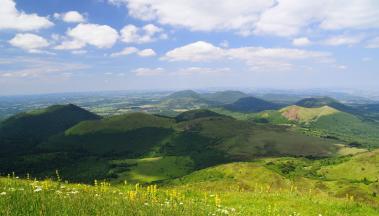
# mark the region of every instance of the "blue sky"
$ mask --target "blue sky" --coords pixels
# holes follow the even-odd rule
[[[177,0],[48,0],[23,1],[19,0],[0,0],[0,95],[60,92],[109,90],[137,90],[205,88],[214,87],[237,88],[259,88],[294,89],[315,88],[368,90],[379,91],[379,0],[352,0],[347,2],[342,0],[299,1],[291,0],[210,0],[206,1],[196,0],[191,1]]]

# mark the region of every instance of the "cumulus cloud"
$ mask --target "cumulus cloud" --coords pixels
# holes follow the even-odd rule
[[[377,38],[374,38],[368,41],[368,43],[366,47],[369,48],[379,48],[379,37],[375,37]]]
[[[210,0],[208,1],[196,0],[189,1],[183,0],[112,0],[110,2],[114,4],[121,4],[123,3],[128,7],[129,15],[136,18],[144,20],[156,20],[160,23],[174,26],[185,27],[191,30],[209,31],[216,30],[236,30],[241,32],[250,30],[259,17],[259,13],[273,5],[274,1],[272,0],[239,0],[237,4],[234,0]]]
[[[379,28],[379,5],[377,0],[350,0],[347,5],[346,0],[320,0],[316,1],[312,0],[241,0],[237,3],[233,0],[210,0],[205,2],[201,0],[192,0],[192,1],[180,0],[108,0],[110,3],[119,5],[123,4],[127,7],[130,16],[143,20],[152,20],[157,21],[162,24],[187,28],[193,31],[233,31],[243,35],[258,34],[268,34],[280,36],[289,36],[296,35],[302,30],[315,29],[330,30],[353,29],[362,29]]]
[[[193,43],[168,51],[163,59],[165,59],[169,61],[191,61],[196,62],[214,60],[222,58],[225,54],[224,52],[225,50],[221,48],[217,47],[212,44],[203,41],[199,41],[194,43]]]
[[[353,45],[361,42],[363,38],[360,36],[355,36],[337,35],[339,36],[335,36],[328,38],[322,42],[323,44],[332,46],[349,45]]]
[[[127,47],[122,50],[122,51],[114,53],[111,54],[111,57],[125,56],[133,54],[138,52],[138,49],[135,47]]]
[[[162,59],[169,61],[179,61],[202,62],[208,62],[216,60],[239,60],[245,62],[249,67],[257,69],[260,68],[271,68],[276,70],[281,69],[288,69],[292,67],[292,62],[311,59],[320,61],[321,62],[325,62],[332,61],[331,54],[326,52],[310,51],[299,49],[277,48],[251,47],[229,48],[223,48],[217,47],[212,44],[203,41],[200,41],[190,44],[168,51]]]
[[[5,29],[17,30],[22,31],[28,31],[41,29],[50,27],[54,25],[48,18],[40,16],[34,13],[32,14],[28,14],[22,11],[17,10],[15,0],[0,0],[0,30]]]
[[[156,55],[156,52],[152,49],[144,49],[140,51],[137,53],[137,54],[142,57],[151,57]]]
[[[49,42],[47,40],[40,36],[34,34],[28,33],[22,34],[24,33],[20,33],[18,34],[10,40],[8,41],[12,46],[20,48],[29,52],[36,53],[41,52],[41,50],[39,49],[45,48],[49,46]]]
[[[231,72],[231,69],[226,67],[224,68],[220,68],[200,67],[189,67],[181,68],[169,71],[163,68],[159,67],[157,68],[140,68],[133,70],[136,76],[159,76],[163,75],[172,76],[182,76],[203,75],[217,75]]]
[[[347,5],[345,0],[336,0],[332,1],[326,0],[320,0],[316,1],[310,0],[304,0],[300,1],[292,0],[278,0],[277,5],[263,12],[263,13],[256,25],[254,32],[260,34],[272,34],[280,36],[286,36],[295,35],[305,28],[311,28],[310,25],[315,26],[316,28],[328,30],[352,29],[379,28],[379,5],[376,0],[351,0]]]
[[[113,53],[109,56],[113,57],[126,56],[133,54],[136,54],[141,57],[151,57],[156,55],[156,52],[152,49],[146,49],[140,50],[135,47],[127,47],[122,50],[123,51]]]
[[[296,38],[292,40],[292,44],[295,46],[307,46],[311,44],[311,41],[306,37],[299,37],[301,38]]]
[[[68,12],[60,14],[59,13],[55,13],[54,16],[56,19],[61,19],[65,22],[70,23],[78,23],[85,22],[86,20],[82,14],[81,14],[77,11],[68,11]]]
[[[61,43],[61,44],[54,47],[54,49],[59,50],[73,50],[80,49],[86,46],[86,42],[77,40],[66,40]]]
[[[80,23],[75,28],[67,30],[66,34],[69,38],[61,43],[61,44],[55,47],[55,49],[64,50],[69,50],[80,49],[86,46],[86,45],[90,45],[94,46],[98,48],[109,48],[113,46],[117,41],[119,36],[117,31],[111,27],[107,25],[90,24],[86,24]]]
[[[155,41],[159,39],[163,39],[167,38],[167,35],[165,34],[163,29],[156,26],[152,24],[148,24],[140,28],[134,25],[127,25],[121,29],[120,34],[121,32],[121,41],[125,42],[126,43],[139,43],[137,44],[147,43]]]

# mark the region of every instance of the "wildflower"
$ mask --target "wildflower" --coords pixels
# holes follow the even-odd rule
[[[34,191],[34,192],[38,192],[42,191],[42,188],[41,187],[37,187]]]
[[[0,192],[0,195],[4,196],[5,194],[6,196],[6,192],[2,192],[1,194]]]
[[[179,205],[183,205],[182,201],[181,203],[180,201]]]
[[[150,205],[148,203],[144,203],[145,207],[146,206]]]

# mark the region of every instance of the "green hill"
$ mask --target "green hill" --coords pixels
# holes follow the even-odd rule
[[[341,111],[339,111],[331,107],[327,106],[318,107],[314,108],[308,108],[297,106],[291,106],[283,108],[279,111],[285,118],[286,118],[291,121],[293,121],[306,124],[316,121],[321,117],[335,114]]]
[[[328,97],[314,97],[312,98],[306,98],[299,101],[295,104],[295,105],[308,108],[317,108],[325,106],[328,106],[344,112],[353,113],[357,113],[357,110],[356,110],[352,107],[346,105],[342,103],[335,99]]]
[[[40,176],[48,175],[56,169],[62,170],[62,175],[69,176],[70,180],[83,181],[88,176],[100,178],[110,178],[116,181],[120,181],[125,177],[131,178],[129,173],[133,170],[129,163],[119,164],[111,162],[117,160],[152,158],[164,158],[161,160],[149,161],[149,164],[159,163],[167,157],[173,157],[186,158],[192,165],[187,170],[198,169],[226,162],[252,160],[258,157],[267,156],[307,156],[322,157],[334,155],[338,149],[331,140],[308,136],[294,131],[287,127],[264,125],[258,125],[245,121],[241,121],[206,110],[195,110],[182,113],[176,118],[162,117],[144,113],[134,113],[101,119],[83,121],[62,132],[54,133],[34,147],[34,152],[38,153],[15,158],[4,158],[0,162],[7,165],[0,170],[8,172],[10,167],[17,172],[31,172]],[[175,175],[167,171],[167,174],[162,173],[162,177]]]
[[[193,110],[185,112],[182,113],[177,116],[176,115],[176,120],[179,121],[184,121],[193,120],[199,118],[210,117],[219,116],[221,115],[217,113],[206,109],[199,109],[197,110]]]
[[[224,108],[231,111],[244,112],[260,112],[266,110],[274,110],[279,108],[280,106],[276,104],[257,98],[253,97],[244,97],[246,98],[242,98],[235,102],[231,104],[225,105]]]
[[[290,121],[299,124],[305,128],[304,132],[316,135],[321,136],[339,139],[344,142],[351,143],[355,143],[355,145],[370,147],[379,146],[379,125],[369,121],[365,121],[349,113],[343,112],[331,107],[326,106],[315,108],[308,108],[296,106],[290,106],[280,110],[279,112]]]
[[[171,94],[166,97],[166,99],[172,99],[189,98],[200,98],[200,94],[199,94],[196,92],[192,90],[181,90],[183,91],[178,91]]]
[[[219,92],[202,94],[201,97],[209,101],[211,101],[217,103],[221,105],[225,104],[229,104],[233,103],[242,98],[250,96],[240,91],[221,91]]]
[[[59,105],[51,106],[45,109],[37,110],[30,112],[18,114],[3,121],[0,126],[0,144],[1,148],[0,153],[10,153],[15,152],[20,153],[28,151],[39,143],[44,141],[52,135],[63,132],[67,129],[80,122],[85,120],[98,119],[100,118],[98,116],[79,107],[71,104],[67,105]]]
[[[161,104],[160,102],[159,106],[162,107],[175,110],[176,109],[183,109],[187,110],[192,109],[197,109],[205,107],[207,107],[210,105],[210,101],[208,101],[205,99],[201,98],[200,94],[191,90],[183,90],[185,91],[181,91],[175,92],[162,99]]]

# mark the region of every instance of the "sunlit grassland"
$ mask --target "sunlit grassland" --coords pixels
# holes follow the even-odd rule
[[[352,197],[334,198],[310,191],[306,192],[296,189],[271,191],[269,187],[258,185],[254,190],[246,191],[236,185],[221,192],[216,192],[206,188],[183,185],[176,187],[167,187],[159,188],[155,185],[149,186],[132,185],[126,184],[111,186],[107,183],[96,183],[92,186],[80,184],[69,184],[48,180],[44,181],[22,180],[9,177],[0,179],[0,215],[7,215],[293,215],[368,215],[377,215],[379,210],[362,203],[356,203]]]
[[[340,178],[319,175],[317,171],[325,167],[333,168],[349,162],[372,156],[370,162],[376,162],[377,152],[368,152],[357,156],[338,159],[327,159],[316,161],[298,158],[267,158],[251,162],[230,163],[196,171],[179,179],[163,181],[160,185],[134,184],[126,181],[115,184],[95,180],[91,185],[79,184],[69,184],[60,179],[59,174],[52,180],[39,181],[31,180],[28,175],[24,181],[12,175],[0,179],[0,215],[185,215],[273,215],[277,216],[320,215],[360,215],[370,216],[379,214],[377,191],[378,183],[350,182]],[[140,166],[149,166],[149,162],[161,162],[164,167],[178,159],[174,157],[159,161],[163,158],[151,158],[140,160],[114,161],[120,163],[140,163]],[[158,179],[161,173],[157,170],[150,173],[152,178],[155,174]],[[138,164],[134,169],[136,176],[141,175],[138,170]]]
[[[167,157],[154,157],[152,158],[134,159],[114,160],[110,163],[117,166],[114,171],[118,173],[118,178],[114,181],[116,182],[120,179],[128,182],[137,183],[135,182],[145,183],[149,183],[155,181],[170,179],[177,177],[183,176],[189,173],[193,170],[194,165],[192,160],[188,157],[165,156]],[[123,166],[127,167],[126,168],[125,172],[120,172],[116,170]]]

